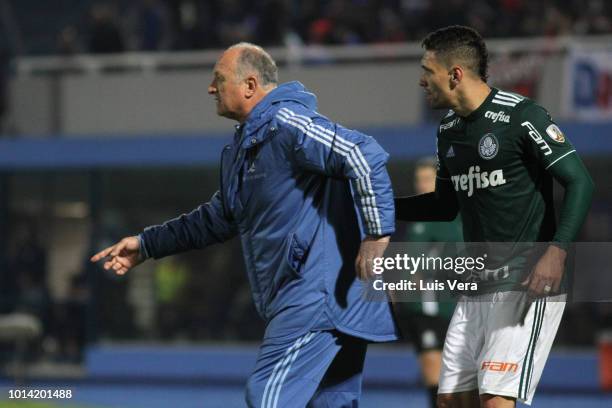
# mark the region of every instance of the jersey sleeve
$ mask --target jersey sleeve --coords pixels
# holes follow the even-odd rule
[[[565,189],[565,193],[559,219],[557,230],[553,238],[553,242],[559,243],[563,246],[574,241],[588,213],[590,206],[594,189],[594,184],[586,168],[580,159],[576,154],[572,154],[565,159],[560,161],[549,169],[553,177],[563,185]]]
[[[440,141],[439,132],[438,132],[436,140],[437,144],[436,151],[437,171],[436,175],[438,179],[446,181],[450,181],[450,174],[443,159],[444,152],[441,152],[441,145]]]
[[[561,130],[554,122],[547,111],[543,108],[535,104],[530,104],[522,110],[519,116],[520,121],[518,125],[521,130],[523,145],[527,153],[533,156],[541,163],[543,168],[548,170],[558,162],[571,155],[576,154],[574,147]]]
[[[577,154],[573,146],[556,124],[552,120],[548,112],[538,105],[532,104],[522,111],[520,126],[525,129],[524,134],[526,150],[537,158],[547,172],[563,185],[566,190],[559,218],[558,226],[553,241],[564,245],[575,240],[576,236],[586,217],[590,205],[594,187],[588,171]]]

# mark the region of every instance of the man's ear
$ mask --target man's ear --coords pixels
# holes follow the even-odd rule
[[[248,76],[245,81],[246,85],[245,96],[247,99],[253,97],[255,94],[259,85],[256,77],[252,76]]]
[[[463,67],[459,66],[452,66],[449,72],[449,78],[451,89],[453,89],[458,86],[463,79],[464,75]]]

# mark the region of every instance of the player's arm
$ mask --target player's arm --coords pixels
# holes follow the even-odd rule
[[[553,242],[560,244],[560,246],[565,246],[574,241],[588,213],[590,207],[594,189],[594,184],[587,170],[579,156],[574,152],[550,167],[548,171],[564,188],[565,192],[560,214],[559,221],[556,232],[553,238]]]
[[[525,135],[524,142],[526,153],[537,160],[565,189],[565,193],[559,219],[559,223],[551,244],[534,268],[528,279],[524,283],[532,294],[536,296],[545,295],[549,292],[556,292],[559,288],[564,269],[567,246],[574,241],[584,221],[589,210],[594,189],[594,184],[586,168],[569,141],[543,108],[536,105],[532,105],[523,110],[520,123]]]
[[[106,258],[104,269],[114,269],[117,273],[122,274],[141,263],[148,258],[153,258],[157,259],[174,254],[200,248],[229,239],[237,234],[236,226],[224,213],[220,194],[218,190],[208,203],[203,204],[191,212],[168,221],[160,225],[147,227],[140,235],[125,238],[113,245],[99,252],[91,258],[92,263]]]
[[[554,293],[559,290],[564,269],[568,245],[574,241],[585,219],[589,209],[594,188],[592,180],[587,170],[581,160],[574,152],[551,166],[548,171],[565,187],[565,193],[559,219],[559,223],[552,243],[535,266],[527,282],[529,290],[534,296],[546,295],[550,292]]]
[[[524,139],[526,153],[532,157],[564,187],[565,193],[558,226],[553,241],[561,247],[574,241],[584,221],[589,210],[594,189],[594,184],[586,168],[573,146],[543,108],[533,104],[522,111],[520,126],[524,132]]]
[[[410,222],[419,221],[451,221],[455,219],[459,211],[459,207],[456,195],[450,177],[447,167],[439,154],[437,154],[438,166],[436,180],[435,191],[431,193],[395,198],[396,219]]]
[[[395,198],[395,203],[396,219],[409,222],[420,221],[452,221],[456,218],[459,208],[455,192],[452,186],[451,181],[437,178],[434,192],[412,196],[400,197]]]
[[[382,255],[391,235],[395,230],[395,219],[392,187],[386,167],[388,155],[373,137],[338,126],[323,117],[297,113],[284,108],[278,112],[277,119],[286,126],[291,138],[291,143],[297,165],[302,169],[333,177],[349,180],[354,203],[356,209],[365,233],[356,263],[356,267],[359,277],[364,278],[369,274],[369,260]]]

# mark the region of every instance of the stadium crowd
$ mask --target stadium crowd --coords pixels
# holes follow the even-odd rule
[[[181,50],[219,48],[241,41],[247,41],[269,46],[288,44],[354,44],[417,41],[434,28],[451,24],[464,24],[474,27],[486,38],[609,33],[612,28],[612,3],[601,0],[546,0],[538,1],[516,0],[322,0],[310,1],[280,0],[213,0],[207,1],[185,0],[92,0],[75,10],[68,10],[57,17],[61,25],[53,26],[53,21],[45,22],[52,31],[46,38],[58,38],[55,49],[35,50],[28,46],[28,37],[22,39],[24,53],[74,53],[81,52],[106,53],[130,50]],[[27,20],[36,17],[19,11],[20,3],[14,2],[17,27],[29,25]],[[69,2],[59,2],[69,7]]]

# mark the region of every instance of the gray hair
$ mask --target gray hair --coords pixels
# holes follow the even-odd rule
[[[262,86],[266,87],[272,85],[276,86],[278,83],[278,69],[274,60],[263,48],[254,44],[245,42],[241,42],[228,48],[228,50],[235,49],[241,49],[236,64],[236,76],[242,79],[251,74],[255,74],[260,81]]]

